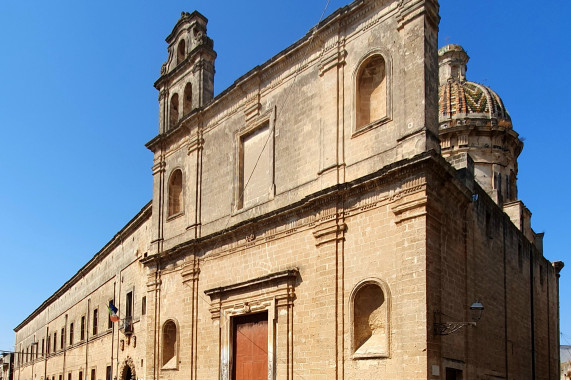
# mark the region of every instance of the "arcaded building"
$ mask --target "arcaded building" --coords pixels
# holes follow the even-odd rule
[[[559,376],[558,275],[564,264],[543,258],[542,237],[531,229],[530,212],[517,197],[517,159],[523,147],[500,97],[491,88],[466,80],[467,53],[457,44],[437,49],[438,5],[434,0],[375,1],[357,0],[323,20],[299,41],[241,77],[214,98],[215,49],[207,33],[207,19],[198,12],[183,13],[167,38],[168,56],[154,85],[159,93],[159,132],[146,146],[153,152],[153,199],[74,276],[15,329],[17,351],[14,380],[339,379],[553,379]],[[106,311],[110,300],[117,306],[120,322],[113,322]]]

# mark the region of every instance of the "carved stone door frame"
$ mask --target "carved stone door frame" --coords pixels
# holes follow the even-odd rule
[[[213,320],[218,321],[220,330],[220,380],[230,380],[232,372],[233,344],[233,317],[262,312],[267,312],[268,316],[268,380],[276,380],[276,363],[277,359],[276,350],[277,341],[276,328],[278,321],[278,308],[283,308],[287,310],[288,317],[284,327],[286,332],[285,339],[292,339],[290,332],[291,327],[293,301],[295,297],[294,288],[300,272],[296,268],[270,274],[262,277],[205,291],[211,300],[210,312]],[[290,351],[281,355],[293,356]],[[292,347],[292,342],[289,342],[288,347]]]
[[[275,380],[275,351],[274,347],[275,337],[275,320],[276,316],[275,309],[275,300],[273,299],[260,299],[221,309],[220,327],[221,329],[221,376],[223,380],[230,380],[232,372],[232,364],[234,342],[233,341],[233,323],[232,318],[238,316],[246,315],[259,312],[267,311],[268,317],[268,339],[267,350],[268,356],[267,360],[268,364],[268,373],[267,380]]]
[[[127,355],[127,357],[123,362],[121,366],[121,368],[119,372],[120,375],[119,379],[122,380],[136,380],[136,370],[135,365],[131,357]],[[128,378],[127,379],[128,370],[130,370],[130,377]]]

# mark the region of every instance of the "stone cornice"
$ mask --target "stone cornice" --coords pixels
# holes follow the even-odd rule
[[[145,144],[145,147],[154,153],[156,153],[156,150],[162,141],[167,145],[174,139],[178,139],[178,137],[182,130],[186,132],[190,130],[199,123],[202,115],[201,112],[202,108],[194,108],[190,113],[186,115],[177,123],[175,127],[170,129],[166,132],[160,134],[156,136]]]
[[[299,275],[299,268],[294,268],[269,274],[264,276],[241,282],[206,290],[203,292],[212,299],[219,298],[224,294],[233,291],[238,291],[247,287],[268,285],[267,284],[275,283],[291,279],[296,279]]]
[[[327,70],[330,64],[341,65],[344,61],[346,54],[343,50],[331,56],[331,51],[337,47],[344,46],[346,37],[341,34],[347,27],[359,21],[364,15],[372,13],[378,8],[379,13],[369,16],[370,20],[362,27],[357,29],[352,36],[362,33],[385,18],[394,16],[399,8],[404,4],[414,3],[421,7],[427,2],[433,3],[433,0],[410,0],[399,3],[392,3],[386,0],[357,0],[352,3],[339,9],[310,29],[306,35],[262,64],[253,68],[239,78],[231,85],[215,97],[211,102],[198,112],[204,114],[204,120],[209,120],[205,127],[205,131],[221,122],[241,109],[245,103],[245,98],[242,88],[252,87],[250,81],[260,81],[259,92],[263,94],[283,84],[300,73],[314,66],[318,66],[318,70]],[[172,71],[160,77],[155,83],[157,90],[167,80],[180,71],[192,57],[188,57]],[[152,150],[159,135],[151,140],[146,146]],[[214,115],[211,119],[206,116],[211,113]],[[330,63],[327,59],[334,59]]]
[[[270,240],[311,228],[328,218],[327,212],[331,203],[352,199],[352,205],[344,210],[345,216],[354,215],[385,203],[395,201],[406,195],[423,189],[426,183],[417,179],[419,173],[439,172],[443,176],[457,182],[457,186],[463,186],[455,178],[455,170],[439,155],[432,150],[409,159],[396,162],[368,175],[347,183],[336,185],[310,195],[287,206],[232,225],[224,229],[205,236],[182,243],[161,253],[140,260],[145,265],[165,260],[169,261],[189,253],[200,256],[200,251],[205,249],[210,251],[208,258],[213,258],[242,249],[265,243]],[[400,189],[388,196],[382,195],[369,197],[360,195],[390,183],[396,183]],[[343,232],[344,227],[342,224],[334,228],[336,234]],[[316,235],[318,246],[322,235],[318,227]],[[465,190],[465,197],[470,198],[469,190]],[[215,248],[207,248],[211,243],[215,243]],[[273,225],[280,225],[279,229]]]

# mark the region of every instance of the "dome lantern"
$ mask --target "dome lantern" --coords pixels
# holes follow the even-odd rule
[[[438,51],[439,59],[439,73],[440,85],[449,80],[454,80],[463,81],[466,79],[467,63],[469,61],[469,57],[463,48],[460,45],[450,44],[445,46]]]

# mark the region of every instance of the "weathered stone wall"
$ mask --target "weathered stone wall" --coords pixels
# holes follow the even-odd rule
[[[141,359],[144,359],[146,328],[142,328],[145,317],[141,315],[141,300],[146,294],[146,283],[145,268],[138,262],[148,250],[150,243],[150,207],[147,206],[104,248],[70,280],[16,329],[16,351],[29,353],[34,346],[34,355],[16,355],[16,369],[15,380],[61,380],[78,380],[80,371],[83,380],[104,380],[106,376],[106,367],[111,365],[114,377],[127,357],[137,358],[137,370],[142,372]],[[114,323],[109,327],[108,301],[114,299],[122,320],[125,316],[125,296],[128,291],[134,291],[134,335],[129,339],[119,330],[120,322]],[[97,330],[94,334],[94,309],[97,309]],[[82,317],[85,321],[83,340],[81,334]],[[91,379],[91,369],[95,369],[96,379]],[[70,341],[71,324],[73,324],[73,341]],[[61,342],[62,328],[64,332],[63,347]],[[54,332],[56,335],[54,351]],[[37,346],[31,343],[37,341]]]
[[[433,194],[429,195],[432,213],[428,226],[429,244],[429,270],[428,289],[431,296],[427,306],[428,316],[435,318],[433,322],[449,322],[472,321],[469,306],[477,300],[485,306],[482,318],[475,327],[468,326],[451,335],[438,336],[432,335],[429,339],[429,365],[461,369],[468,378],[487,376],[516,378],[529,378],[534,371],[537,379],[555,378],[558,370],[557,361],[557,274],[552,265],[497,206],[477,184],[473,193],[464,188],[444,182],[444,178],[434,178]]]
[[[424,379],[426,375],[426,343],[425,242],[426,238],[424,203],[426,198],[422,174],[417,166],[416,172],[401,169],[376,181],[351,187],[345,192],[319,197],[282,214],[251,223],[228,236],[197,243],[161,258],[159,264],[147,261],[159,279],[155,298],[161,301],[152,308],[160,332],[166,320],[176,320],[180,329],[180,373],[160,368],[148,368],[147,374],[167,379],[191,375],[201,379],[218,379],[224,371],[223,351],[231,349],[231,343],[224,336],[230,330],[231,316],[264,310],[274,315],[274,368],[278,378],[294,378],[298,376],[327,379],[339,377],[356,378],[370,377]],[[383,327],[387,337],[380,349],[358,357],[353,341],[356,320],[352,304],[355,292],[362,283],[373,283],[382,290],[387,308]],[[297,274],[288,287],[278,280],[260,280],[294,268]],[[212,289],[237,286],[216,296]],[[155,343],[148,342],[148,348],[162,346],[160,333]],[[190,281],[191,273],[199,273],[197,282]],[[256,280],[255,284],[237,285]],[[192,334],[198,334],[194,343]],[[152,355],[148,352],[148,364]]]
[[[153,234],[157,238],[152,253],[164,251],[190,239],[210,234],[288,205],[325,188],[361,177],[395,161],[432,149],[438,150],[436,109],[437,105],[436,35],[437,31],[437,6],[432,2],[406,1],[402,3],[394,2],[363,1],[354,3],[333,14],[305,37],[264,64],[246,74],[204,108],[193,111],[166,133],[162,133],[146,145],[155,153],[153,207]],[[362,128],[356,128],[356,99],[358,74],[364,63],[371,57],[382,57],[386,74],[386,116]],[[264,162],[261,168],[267,168],[269,185],[257,202],[242,204],[245,181],[240,182],[243,149],[242,139],[258,127],[269,124],[269,134],[265,148],[271,162]],[[166,72],[156,83],[161,95],[161,111],[173,92],[180,92],[186,71],[190,77],[203,67],[184,62],[171,72]],[[167,218],[168,178],[178,167],[183,169],[185,195],[184,214],[174,218]],[[175,28],[173,35],[185,36]]]

